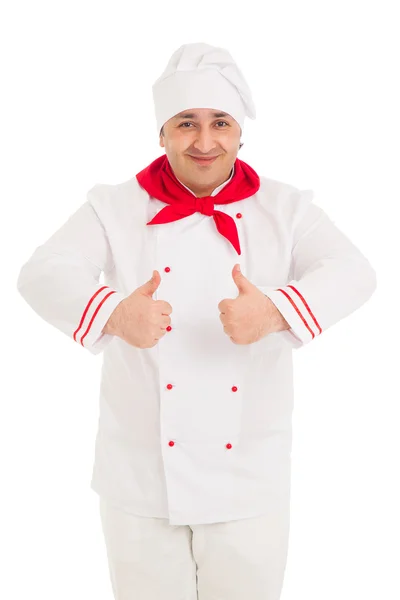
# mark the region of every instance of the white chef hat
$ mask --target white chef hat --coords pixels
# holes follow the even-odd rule
[[[250,90],[241,72],[229,52],[223,48],[215,47],[205,43],[191,43],[183,45],[173,53],[165,70],[152,86],[158,134],[166,121],[185,109],[198,108],[209,108],[223,111],[231,115],[239,124],[242,129],[245,115],[254,120],[256,116],[255,109]]]

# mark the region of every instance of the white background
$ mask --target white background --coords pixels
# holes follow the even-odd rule
[[[377,272],[378,290],[361,308],[294,354],[295,382],[291,530],[289,552],[282,600],[396,600],[400,599],[399,388],[398,234],[399,180],[399,20],[394,16],[398,2],[339,1],[219,2],[181,3],[177,2],[59,1],[14,2],[3,6],[0,22],[3,90],[1,95],[2,263],[2,330],[3,348],[0,435],[1,452],[0,509],[0,597],[9,600],[36,597],[46,600],[112,600],[112,595],[98,509],[98,496],[89,488],[97,423],[101,355],[95,357],[37,316],[17,292],[16,283],[21,264],[86,200],[86,192],[96,183],[119,183],[132,177],[160,155],[150,87],[164,69],[171,54],[182,44],[201,41],[229,49],[252,89],[258,119],[246,119],[239,156],[262,175],[314,191],[314,200],[366,255]]]

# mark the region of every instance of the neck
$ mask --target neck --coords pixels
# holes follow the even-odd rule
[[[227,181],[230,177],[233,169],[231,168],[229,173],[223,180],[205,188],[204,186],[199,185],[199,186],[188,183],[179,178],[178,179],[186,186],[199,198],[210,196],[215,189]]]

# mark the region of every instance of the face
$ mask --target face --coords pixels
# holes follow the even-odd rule
[[[241,131],[239,124],[228,114],[221,111],[204,108],[202,109],[188,109],[178,114],[167,121],[163,126],[164,135],[160,135],[160,146],[165,148],[165,152],[176,177],[194,192],[197,197],[203,197],[211,194],[213,190],[228,179],[237,156],[239,148]],[[209,158],[214,160],[203,160]]]

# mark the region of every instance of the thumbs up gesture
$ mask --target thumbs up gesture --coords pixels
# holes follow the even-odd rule
[[[240,267],[237,263],[232,270],[232,277],[238,289],[239,294],[236,299],[225,299],[220,302],[218,308],[220,312],[220,319],[223,325],[224,332],[229,336],[233,343],[240,344],[249,344],[257,341],[270,333],[284,329],[289,329],[289,325],[270,299],[266,296],[241,273]]]
[[[152,278],[132,292],[129,296],[122,300],[110,317],[103,331],[111,334],[116,335],[131,345],[140,348],[150,348],[156,345],[160,338],[165,335],[167,326],[171,323],[172,306],[168,302],[161,300],[154,300],[152,296],[158,288],[161,282],[161,277],[158,271],[154,269]]]

